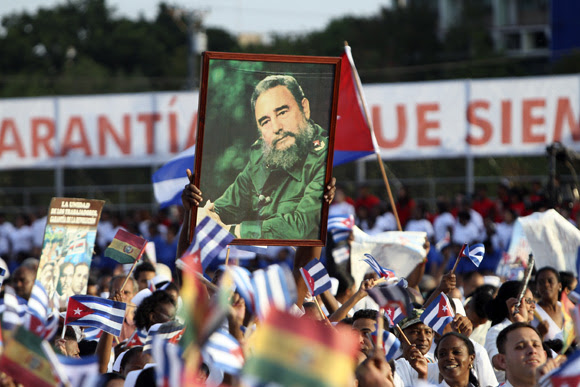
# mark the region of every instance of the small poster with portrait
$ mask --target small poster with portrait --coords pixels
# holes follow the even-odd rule
[[[330,182],[340,74],[341,58],[205,52],[203,56],[202,78],[198,111],[199,117],[195,167],[195,183],[203,193],[203,202],[196,210],[198,216],[190,218],[193,226],[207,215],[236,237],[232,244],[253,245],[299,245],[322,246],[326,239],[326,221],[329,206],[323,198],[326,185]]]
[[[37,278],[46,289],[50,298],[54,298],[54,292],[58,294],[61,308],[66,306],[68,299],[71,295],[86,294],[90,267],[96,238],[97,228],[104,202],[100,200],[93,200],[78,198],[52,198],[48,214],[40,262],[37,274]]]

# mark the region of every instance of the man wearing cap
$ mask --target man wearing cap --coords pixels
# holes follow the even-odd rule
[[[230,226],[230,230],[238,237],[253,239],[318,239],[325,179],[326,162],[328,150],[328,133],[310,119],[310,103],[294,77],[287,75],[270,75],[258,83],[251,98],[251,104],[260,137],[251,147],[249,162],[236,179],[214,203],[208,201],[199,215],[207,214],[217,221]]]
[[[402,338],[398,330],[395,331],[399,337],[403,354],[400,358],[395,361],[395,367],[397,375],[403,380],[404,386],[415,386],[418,382],[418,380],[427,378],[428,382],[436,385],[439,383],[438,378],[438,367],[429,353],[433,340],[433,330],[419,319],[424,310],[422,309],[414,309],[410,315],[402,320],[399,324],[401,329],[411,344],[407,344],[406,340]]]

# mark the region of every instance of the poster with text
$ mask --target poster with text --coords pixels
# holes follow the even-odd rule
[[[56,291],[60,300],[61,308],[66,306],[68,299],[71,295],[86,294],[90,266],[96,237],[97,227],[105,201],[76,198],[52,198],[49,210],[37,278],[47,290],[49,296],[51,299]]]

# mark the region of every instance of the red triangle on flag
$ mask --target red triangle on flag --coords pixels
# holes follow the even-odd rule
[[[437,316],[439,318],[447,316],[453,316],[453,311],[451,310],[451,306],[446,302],[446,298],[442,296],[439,303],[439,306]]]
[[[337,116],[335,142],[334,146],[335,150],[362,151],[374,151],[372,140],[369,127],[363,114],[356,89],[353,72],[346,53],[342,54],[341,70],[339,90],[339,97],[337,109]]]
[[[65,325],[69,323],[77,320],[95,312],[94,310],[90,308],[78,301],[71,297],[69,300],[67,308],[67,312],[66,316]]]

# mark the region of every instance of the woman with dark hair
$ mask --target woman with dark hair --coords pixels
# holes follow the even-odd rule
[[[564,329],[573,329],[571,318],[566,321],[563,313],[561,304],[558,300],[562,287],[559,274],[554,268],[547,266],[537,271],[536,276],[536,289],[540,299],[536,311],[536,315],[532,325],[536,327],[542,324],[547,328],[547,332],[543,337],[544,340],[559,340],[563,341],[563,333]],[[569,328],[564,327],[566,324],[570,324]]]
[[[151,326],[155,324],[168,322],[175,318],[176,310],[176,305],[172,297],[166,291],[157,290],[150,296],[144,299],[135,312],[134,321],[137,329],[145,329],[147,332]]]
[[[435,355],[438,361],[438,365],[440,376],[444,379],[438,386],[447,387],[480,387],[479,383],[472,371],[475,359],[475,350],[473,344],[467,337],[455,332],[449,332],[442,336],[435,350]]]
[[[496,343],[496,338],[503,329],[514,322],[526,322],[528,323],[532,321],[536,305],[532,293],[529,288],[527,289],[519,309],[519,313],[515,314],[515,307],[522,284],[520,281],[507,281],[501,286],[495,299],[492,300],[486,304],[485,309],[486,314],[493,324],[487,333],[484,346],[495,369],[496,377],[501,384],[505,379],[505,372],[500,368],[497,357],[498,351]]]

